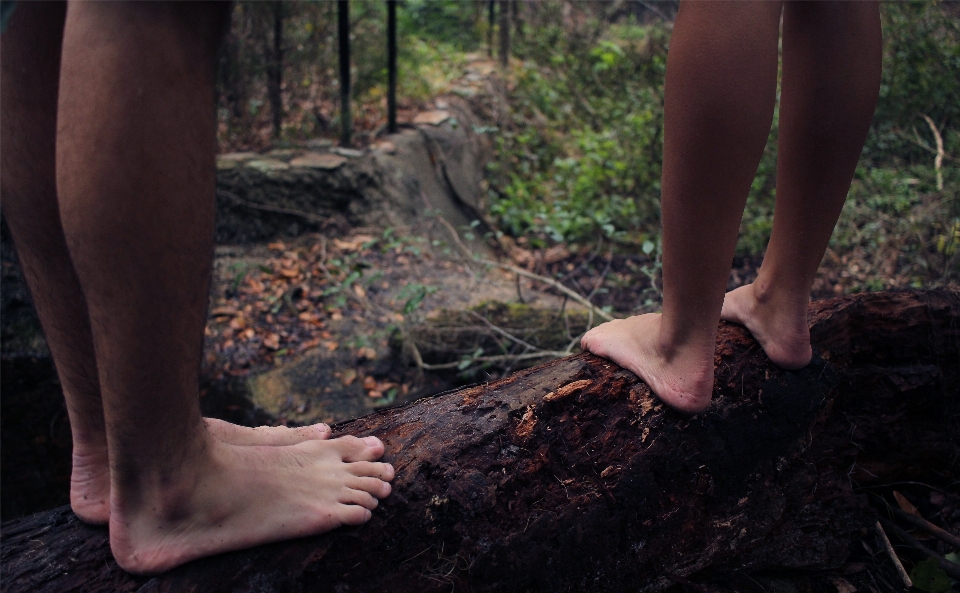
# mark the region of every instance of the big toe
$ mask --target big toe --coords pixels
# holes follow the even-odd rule
[[[384,445],[378,438],[371,436],[361,438],[350,436],[343,436],[329,442],[336,443],[345,462],[375,461],[383,455],[384,451]]]

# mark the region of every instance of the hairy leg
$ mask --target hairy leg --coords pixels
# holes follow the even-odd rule
[[[60,59],[66,4],[61,2],[25,3],[18,5],[7,31],[0,36],[2,47],[0,90],[0,163],[3,211],[16,244],[22,267],[58,373],[66,401],[73,439],[73,456],[70,497],[73,510],[85,522],[106,523],[109,517],[109,479],[106,436],[97,370],[86,304],[72,264],[61,224],[56,192],[55,153]]]
[[[612,360],[641,376],[667,405],[692,413],[710,405],[716,333],[743,207],[770,129],[775,99],[781,3],[777,2],[697,2],[681,2],[668,56],[665,95],[665,135],[662,194],[664,304],[662,316],[653,314],[605,323],[585,335],[582,347]]]
[[[85,522],[104,524],[109,520],[109,470],[106,434],[95,355],[86,302],[69,254],[60,218],[56,192],[55,155],[58,96],[62,39],[66,8],[65,2],[24,2],[18,6],[8,30],[0,38],[0,109],[4,115],[0,121],[0,190],[5,217],[13,235],[24,272],[64,391],[73,439],[70,499],[74,512]],[[321,424],[303,428],[265,427],[251,429],[208,418],[206,427],[221,440],[235,444],[262,445],[285,445],[330,436],[329,427]]]
[[[812,354],[806,316],[810,291],[819,265],[843,205],[872,118],[879,91],[881,64],[881,29],[877,2],[788,2],[783,9],[783,76],[780,111],[776,207],[772,236],[756,281],[726,295],[721,318],[745,325],[758,340],[772,361],[785,368],[794,369],[808,365]]]
[[[199,414],[198,379],[212,257],[215,134],[213,112],[213,69],[216,44],[225,15],[224,4],[178,3],[73,3],[69,5],[64,33],[57,146],[57,183],[64,232],[88,307],[106,425],[110,472],[110,532],[112,549],[122,568],[139,573],[162,571],[197,557],[364,522],[379,498],[389,494],[393,468],[376,462],[384,448],[375,437],[308,441],[288,446],[237,446],[215,437]]]

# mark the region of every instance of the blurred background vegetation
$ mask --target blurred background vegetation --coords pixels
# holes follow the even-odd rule
[[[620,250],[652,254],[659,237],[659,204],[665,64],[677,2],[497,1],[494,18],[488,0],[406,0],[398,5],[400,122],[404,122],[446,90],[468,62],[498,57],[498,32],[505,22],[511,31],[510,62],[499,75],[507,86],[500,120],[485,128],[496,148],[496,158],[488,165],[488,217],[503,232],[529,247],[593,245],[601,237]],[[844,291],[944,284],[960,280],[960,77],[960,4],[945,2],[892,2],[881,4],[884,32],[883,80],[877,111],[849,197],[825,260],[851,270]],[[284,146],[317,137],[336,138],[338,121],[336,2],[293,1],[280,3],[238,2],[220,63],[219,111],[221,148],[226,151]],[[386,128],[386,11],[385,2],[350,2],[355,141],[367,144]],[[761,255],[771,232],[775,187],[776,119],[743,218],[738,254]],[[941,167],[935,167],[938,141],[942,144]]]

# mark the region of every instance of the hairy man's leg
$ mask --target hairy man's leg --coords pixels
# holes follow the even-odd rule
[[[665,134],[662,193],[664,303],[662,315],[651,314],[605,323],[583,336],[582,347],[610,359],[641,376],[666,404],[684,411],[695,412],[709,406],[713,384],[713,364],[717,327],[744,204],[769,132],[775,100],[781,3],[777,2],[696,2],[682,2],[673,32],[667,63],[665,94]]]
[[[7,30],[0,37],[0,112],[0,182],[4,214],[15,242],[23,271],[56,366],[66,401],[73,439],[73,457],[70,498],[73,510],[85,522],[106,523],[109,517],[109,479],[106,435],[94,352],[86,304],[69,255],[61,223],[56,194],[55,159],[58,90],[62,39],[66,7],[64,2],[23,2],[17,6]]]
[[[215,133],[213,111],[213,71],[216,42],[224,17],[224,4],[176,3],[75,3],[69,5],[64,36],[57,148],[57,182],[63,227],[89,310],[106,423],[111,482],[110,536],[113,553],[123,568],[140,573],[162,571],[195,558],[272,541],[318,533],[342,525],[366,522],[378,499],[389,494],[393,468],[375,461],[384,451],[375,437],[307,441],[291,446],[236,446],[212,436],[199,412],[197,384],[212,256]]]
[[[844,203],[869,128],[879,92],[882,48],[878,2],[788,2],[783,9],[783,77],[780,110],[776,208],[771,239],[756,282],[730,292],[725,298],[722,318],[744,324],[759,341],[771,360],[787,369],[801,368],[809,363],[812,354],[806,316],[812,283]]]

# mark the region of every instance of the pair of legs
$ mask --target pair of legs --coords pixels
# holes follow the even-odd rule
[[[841,210],[872,118],[880,84],[881,42],[879,11],[877,2],[696,2],[682,2],[673,32],[667,64],[662,199],[664,304],[662,312],[605,323],[583,336],[582,347],[613,360],[642,377],[667,405],[692,413],[709,406],[713,385],[713,364],[718,320],[722,319],[746,325],[774,363],[791,370],[808,365],[812,354],[806,315],[813,280]],[[775,218],[770,242],[755,283],[724,294],[744,205],[769,133],[775,103],[781,14],[783,27],[781,92]]]
[[[195,558],[272,541],[319,533],[341,525],[364,523],[379,499],[388,495],[394,468],[378,461],[384,445],[375,437],[329,439],[329,427],[250,429],[200,417],[198,382],[212,260],[216,148],[213,94],[215,53],[231,5],[188,3],[21,2],[0,39],[0,159],[2,203],[63,386],[74,441],[71,504],[82,520],[109,524],[112,551],[122,568],[139,573],[162,571]]]

